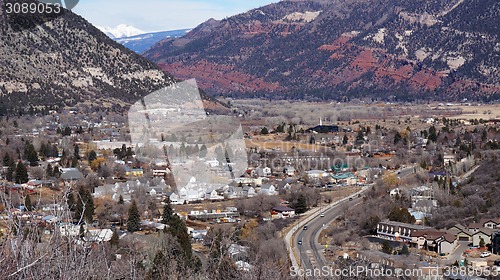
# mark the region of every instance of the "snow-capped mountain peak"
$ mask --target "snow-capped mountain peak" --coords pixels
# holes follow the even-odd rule
[[[135,27],[129,25],[123,24],[121,24],[115,27],[98,27],[98,28],[112,39],[116,39],[125,37],[129,37],[145,33],[145,32]]]

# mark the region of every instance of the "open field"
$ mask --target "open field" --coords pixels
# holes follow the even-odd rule
[[[274,101],[255,99],[232,100],[233,108],[240,112],[243,125],[257,130],[263,126],[274,127],[284,122],[288,124],[293,123],[303,126],[313,126],[319,124],[320,118],[324,124],[336,124],[342,126],[349,126],[358,121],[364,124],[370,124],[376,122],[389,122],[394,121],[401,126],[405,122],[416,122],[430,118],[440,117],[466,119],[491,119],[500,118],[500,104],[444,104],[440,103],[416,104],[374,103],[353,102],[349,103],[321,102],[310,102],[279,100]]]
[[[485,120],[492,119],[500,119],[500,104],[493,104],[491,105],[468,106],[451,106],[451,108],[456,108],[462,112],[462,114],[453,117],[451,118],[464,119],[487,119]]]

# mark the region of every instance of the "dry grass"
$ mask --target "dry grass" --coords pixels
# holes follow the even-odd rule
[[[485,120],[500,118],[500,105],[496,104],[490,105],[468,106],[451,106],[451,108],[456,108],[462,110],[462,114],[455,116],[452,118],[461,119],[487,119]]]

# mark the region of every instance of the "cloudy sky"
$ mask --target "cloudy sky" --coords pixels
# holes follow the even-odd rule
[[[79,4],[72,10],[80,15],[96,26],[104,26],[114,27],[120,24],[127,24],[148,32],[188,28],[192,28],[210,18],[220,19],[243,12],[278,1],[279,0],[139,0],[135,1],[127,0],[80,0]]]

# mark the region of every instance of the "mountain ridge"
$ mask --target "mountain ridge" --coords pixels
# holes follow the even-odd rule
[[[441,0],[432,2],[421,0],[312,1],[283,1],[262,7],[219,21],[206,21],[181,38],[161,41],[146,52],[145,56],[179,79],[196,78],[203,89],[212,94],[239,97],[255,97],[347,100],[366,97],[378,99],[413,100],[450,100],[477,99],[487,101],[500,100],[500,78],[498,72],[499,51],[498,47],[498,27],[495,23],[499,10],[499,3],[492,0]]]
[[[64,9],[64,13],[47,21],[43,18],[39,19],[36,14],[13,19],[1,14],[0,29],[0,87],[0,115],[45,112],[52,110],[58,110],[79,104],[91,108],[110,108],[114,110],[123,110],[127,105],[156,90],[171,84],[175,80],[151,62],[114,41],[84,19],[70,11]]]
[[[158,32],[144,33],[133,36],[119,38],[115,38],[114,40],[128,48],[139,54],[143,53],[157,43],[167,38],[176,38],[184,36],[187,32],[192,29],[180,29],[178,30],[160,31]]]
[[[106,27],[96,26],[96,27],[111,38],[112,39],[120,39],[125,37],[129,37],[136,36],[142,34],[147,33],[133,26],[128,25],[124,24],[120,24],[115,27],[104,26]]]

